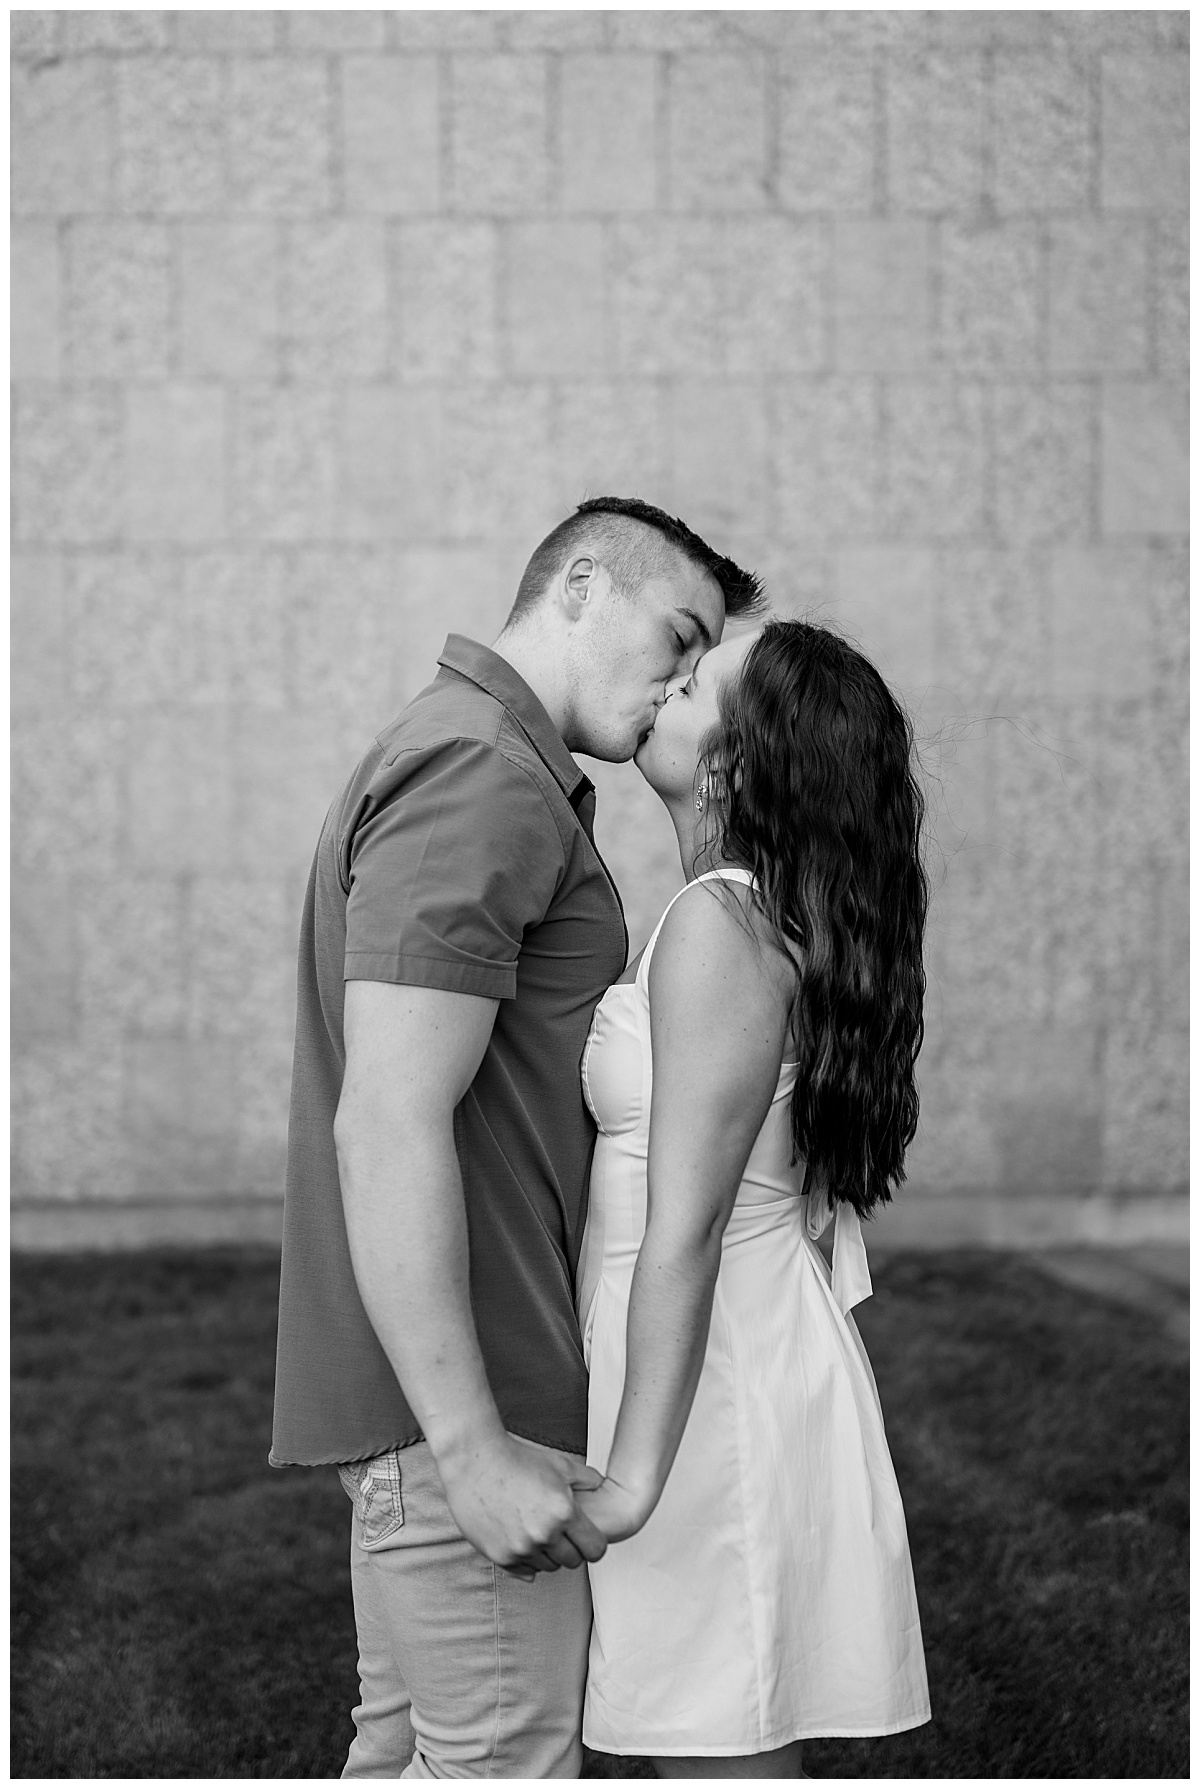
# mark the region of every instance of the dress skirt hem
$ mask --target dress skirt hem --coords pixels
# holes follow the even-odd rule
[[[583,1743],[588,1749],[614,1756],[713,1757],[731,1757],[752,1756],[800,1741],[837,1738],[860,1739],[887,1737],[925,1725],[932,1719],[928,1705],[923,1712],[900,1717],[889,1723],[854,1726],[843,1724],[824,1726],[805,1726],[799,1731],[784,1730],[778,1737],[771,1737],[752,1746],[688,1744],[669,1745],[656,1743],[648,1738],[640,1743],[624,1745],[601,1743],[589,1733],[586,1721],[582,1733]]]

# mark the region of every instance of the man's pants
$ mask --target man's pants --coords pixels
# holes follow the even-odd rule
[[[541,1574],[528,1584],[494,1566],[466,1541],[453,1521],[429,1447],[421,1442],[338,1470],[353,1504],[351,1563],[362,1700],[352,1715],[357,1729],[342,1776],[354,1778],[433,1777],[578,1778],[582,1760],[580,1729],[592,1609],[586,1567]]]

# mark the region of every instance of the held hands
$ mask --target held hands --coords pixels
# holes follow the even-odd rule
[[[594,1487],[583,1490],[578,1499],[581,1508],[609,1544],[629,1538],[641,1529],[652,1512],[655,1501],[608,1476]]]
[[[573,1569],[602,1557],[608,1542],[584,1511],[577,1495],[601,1484],[601,1475],[579,1458],[502,1431],[497,1436],[437,1460],[452,1514],[465,1537],[490,1560],[516,1576],[531,1582],[538,1571]]]

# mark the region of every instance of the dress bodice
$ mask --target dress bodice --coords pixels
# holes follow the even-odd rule
[[[591,1188],[590,1244],[605,1234],[610,1246],[619,1232],[635,1255],[646,1221],[645,1195],[653,1079],[650,1014],[649,971],[654,948],[670,908],[693,884],[686,884],[667,905],[645,948],[634,981],[610,986],[596,1008],[581,1064],[584,1095],[600,1132]],[[792,1222],[798,1213],[787,1208],[801,1198],[805,1175],[805,1161],[793,1159],[791,1100],[798,1071],[796,1061],[783,1059],[773,1099],[750,1153],[735,1200],[726,1241],[733,1244],[748,1225],[756,1229],[769,1212],[772,1221]],[[838,1204],[835,1231],[835,1294],[844,1311],[870,1293],[870,1280],[858,1220],[851,1208]],[[803,1217],[810,1238],[819,1238],[835,1214],[826,1197],[816,1194],[805,1201]],[[725,879],[753,886],[750,871],[729,865],[695,880]]]
[[[622,1140],[619,1146],[645,1161],[648,1149],[652,1080],[649,986],[649,967],[655,945],[673,899],[656,926],[642,956],[635,980],[610,986],[598,1004],[583,1056],[582,1074],[585,1097],[603,1137]],[[737,1204],[799,1196],[803,1181],[804,1163],[793,1163],[789,1104],[796,1078],[796,1063],[783,1061],[770,1110],[752,1150],[737,1197]],[[749,872],[729,867],[696,880],[723,879],[751,882]]]

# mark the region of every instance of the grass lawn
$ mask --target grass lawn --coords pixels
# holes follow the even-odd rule
[[[18,1258],[13,1267],[13,1776],[337,1776],[344,1760],[357,1684],[348,1565],[349,1505],[332,1469],[275,1471],[267,1467],[278,1263],[263,1253],[202,1252],[79,1258]],[[876,1297],[858,1312],[878,1381],[909,1522],[935,1718],[928,1727],[889,1740],[811,1742],[804,1765],[815,1776],[1096,1777],[1187,1776],[1187,1376],[1185,1359],[1149,1318],[1049,1282],[1013,1255],[896,1256],[876,1269]],[[585,1775],[649,1775],[644,1764],[589,1755]]]

